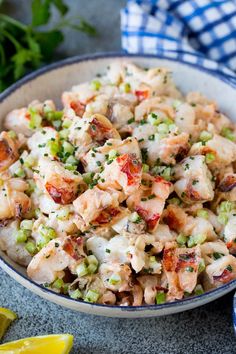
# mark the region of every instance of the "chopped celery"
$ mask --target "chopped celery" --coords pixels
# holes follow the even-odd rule
[[[189,237],[188,242],[188,247],[192,247],[198,244],[202,244],[206,239],[206,235],[204,234],[195,234],[197,235],[193,235]]]
[[[97,91],[101,88],[101,82],[98,80],[94,80],[91,82],[91,86],[92,90]]]
[[[215,154],[213,153],[208,153],[205,155],[205,159],[206,163],[210,163],[214,161],[215,159]]]
[[[201,209],[200,208],[197,212],[197,216],[205,219],[208,219],[209,215],[207,210]]]
[[[208,140],[212,139],[212,133],[211,133],[207,131],[202,131],[199,138],[200,138],[200,141],[205,142],[210,141]]]
[[[121,278],[119,274],[114,274],[116,273],[112,274],[110,278],[109,279],[109,284],[114,285],[116,285],[121,282]]]
[[[89,302],[94,303],[98,300],[100,295],[97,291],[93,290],[89,290],[86,295],[84,299],[84,301],[85,301]]]
[[[33,221],[31,220],[24,219],[26,220],[22,220],[20,224],[20,228],[23,229],[28,230],[32,230],[33,226]]]
[[[187,237],[182,234],[179,234],[176,239],[177,243],[181,245],[184,245],[187,241]]]
[[[64,152],[66,152],[70,154],[73,154],[74,150],[74,146],[68,142],[66,141],[64,141],[62,145]]]
[[[69,296],[73,299],[75,299],[82,298],[82,294],[80,290],[78,289],[75,290],[71,292],[69,292]]]
[[[201,295],[204,293],[203,287],[199,284],[195,287],[194,292],[194,293],[196,296]]]
[[[157,292],[155,299],[156,299],[156,304],[162,304],[166,302],[166,294],[163,292]]]
[[[25,246],[25,248],[29,253],[30,255],[34,255],[35,253],[37,248],[34,242],[28,241]]]
[[[25,230],[21,229],[17,231],[16,235],[16,239],[17,243],[22,243],[26,242],[29,236],[29,234],[28,230]]]
[[[61,279],[59,278],[57,279],[53,282],[52,287],[56,288],[57,289],[61,289],[64,285],[64,281]]]
[[[76,272],[78,276],[79,277],[80,277],[84,276],[88,274],[88,271],[87,266],[84,261],[80,263],[76,268]]]
[[[201,259],[199,263],[198,269],[198,273],[200,273],[205,270],[206,266],[205,265],[204,259]]]

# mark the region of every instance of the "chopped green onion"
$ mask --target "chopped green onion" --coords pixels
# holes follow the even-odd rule
[[[214,252],[213,255],[214,260],[215,260],[219,259],[223,256],[225,255],[218,252]]]
[[[89,302],[94,303],[98,300],[100,295],[97,291],[93,290],[89,290],[86,295],[84,299],[84,301],[85,301]]]
[[[109,279],[109,284],[114,285],[116,285],[121,282],[121,276],[120,278],[119,274],[114,274],[116,273],[112,274],[110,278]]]
[[[50,121],[57,121],[62,119],[63,115],[63,111],[49,111],[51,112],[47,112],[46,115],[45,114],[47,120]]]
[[[197,216],[205,219],[208,219],[209,215],[208,211],[203,209],[201,209],[197,211]]]
[[[91,86],[92,90],[97,91],[101,88],[101,82],[98,80],[94,80],[91,82]]]
[[[155,299],[156,299],[156,304],[162,304],[166,302],[166,294],[163,292],[157,292]]]
[[[207,153],[205,156],[205,161],[206,163],[210,163],[214,161],[215,159],[215,154],[213,153]]]
[[[91,184],[93,180],[94,174],[93,172],[87,172],[89,173],[85,173],[82,175],[83,179],[86,184]]]
[[[23,229],[28,230],[32,230],[33,226],[33,221],[31,220],[24,219],[26,220],[22,220],[20,224],[20,228]]]
[[[199,137],[200,139],[200,141],[205,142],[210,141],[208,140],[212,139],[212,135],[213,137],[212,133],[211,133],[207,131],[202,131]]]
[[[134,117],[130,119],[126,122],[129,124],[131,124],[135,122],[135,118]]]
[[[37,247],[36,247],[35,243],[34,243],[30,241],[28,241],[25,246],[25,248],[29,253],[30,255],[34,255],[36,251]]]

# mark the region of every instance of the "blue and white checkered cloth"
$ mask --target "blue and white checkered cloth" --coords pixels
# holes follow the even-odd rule
[[[236,77],[232,71],[236,71],[236,0],[128,0],[126,8],[121,10],[122,48],[129,53],[139,53],[163,55],[168,58],[180,59],[181,61],[202,66],[215,72],[227,74],[229,78],[236,83]]]

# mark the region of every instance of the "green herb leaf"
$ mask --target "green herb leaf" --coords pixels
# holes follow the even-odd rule
[[[33,0],[32,3],[32,26],[35,27],[43,25],[48,23],[51,15],[50,10],[50,0]]]

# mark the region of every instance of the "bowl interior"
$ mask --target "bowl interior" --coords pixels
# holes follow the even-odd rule
[[[13,86],[0,96],[0,125],[6,114],[13,109],[23,107],[35,99],[41,100],[52,99],[60,106],[60,98],[62,92],[68,90],[74,85],[84,82],[93,78],[98,74],[103,73],[112,61],[129,61],[144,67],[152,67],[163,66],[169,68],[173,73],[174,80],[183,93],[191,91],[199,91],[211,99],[215,99],[219,106],[220,110],[232,119],[236,121],[236,109],[235,88],[229,85],[226,81],[214,76],[199,68],[178,62],[163,58],[135,56],[130,57],[124,56],[115,56],[111,55],[99,56],[92,58],[72,58],[63,62],[44,68],[30,75]],[[55,294],[44,296],[46,292],[36,285],[31,281],[27,281],[26,270],[9,259],[5,253],[0,251],[0,264],[13,277],[27,287],[50,300],[72,308],[87,312],[100,312],[98,311],[90,310],[96,306],[72,301],[78,305],[71,306],[71,299],[55,300],[60,297]],[[198,306],[220,296],[236,287],[236,280],[221,290],[217,289],[216,295],[187,308]],[[112,307],[109,307],[109,314],[114,312]],[[181,306],[181,302],[176,302],[177,306]],[[167,303],[165,306],[171,308]],[[169,313],[177,312],[172,310]],[[102,312],[100,314],[107,314]]]

